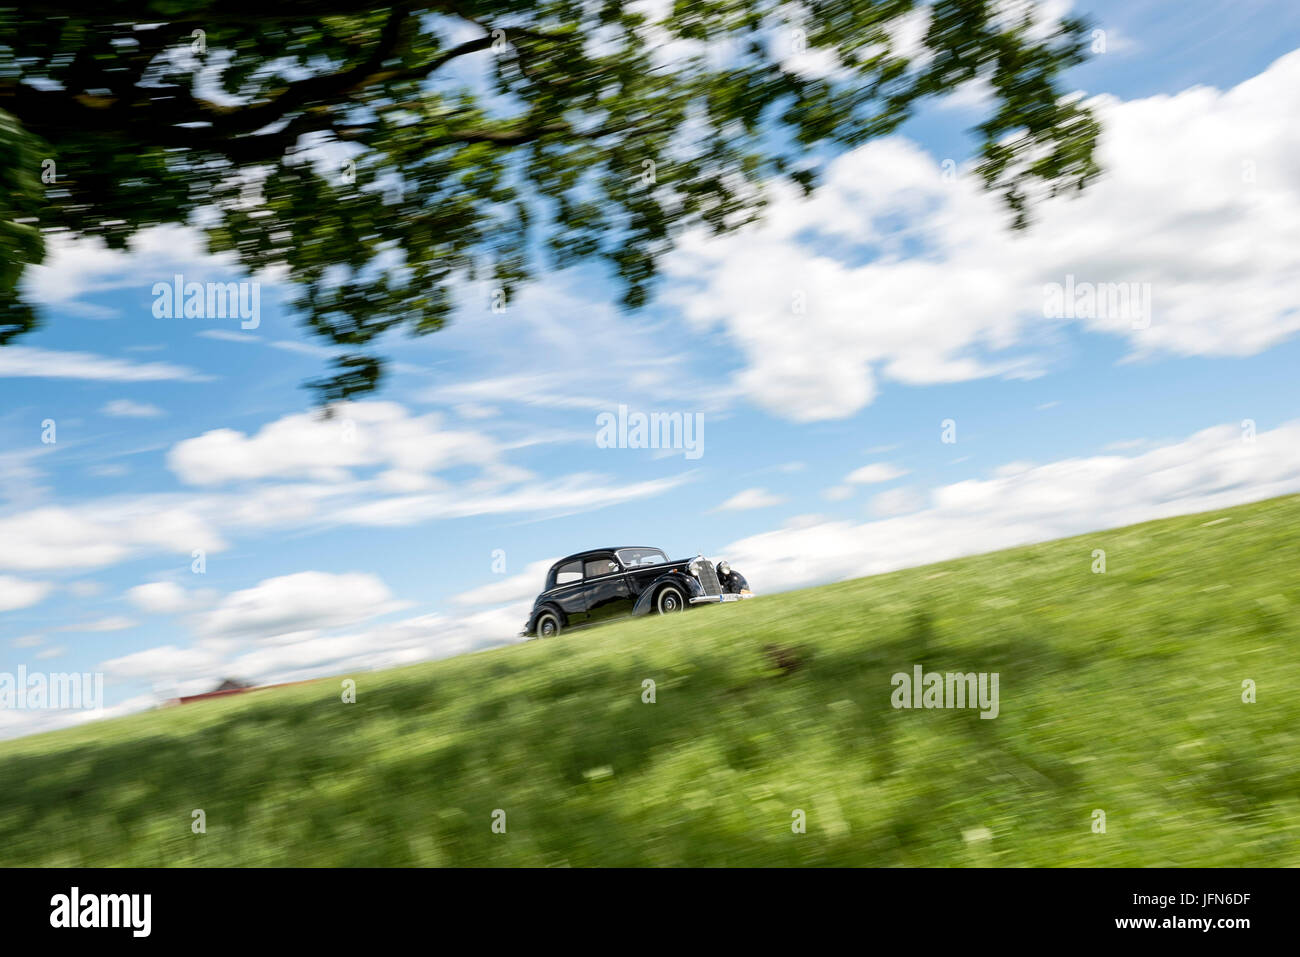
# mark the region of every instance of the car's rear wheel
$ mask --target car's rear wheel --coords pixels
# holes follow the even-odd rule
[[[557,636],[561,630],[561,625],[558,617],[554,612],[546,611],[537,619],[536,628],[538,638],[548,638]]]
[[[679,612],[684,608],[685,599],[681,590],[676,585],[666,585],[661,588],[656,597],[656,609],[659,614],[669,614]]]

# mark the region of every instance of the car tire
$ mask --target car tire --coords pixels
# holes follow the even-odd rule
[[[538,638],[549,638],[558,636],[561,631],[561,625],[558,616],[553,612],[547,611],[538,617],[536,624],[536,633]]]
[[[661,615],[679,612],[685,607],[685,598],[679,586],[669,584],[662,587],[656,595],[655,600],[655,608],[657,613]]]

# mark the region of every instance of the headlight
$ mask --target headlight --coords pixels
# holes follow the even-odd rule
[[[699,579],[701,567],[701,563],[697,560],[691,562],[688,567],[689,572],[695,577]]]

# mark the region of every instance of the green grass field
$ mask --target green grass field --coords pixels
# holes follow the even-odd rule
[[[0,744],[0,852],[6,865],[1011,865],[1024,866],[1300,866],[1300,496],[1161,521],[667,617],[641,620],[388,672],[357,674],[357,703],[344,705],[338,678],[123,718]],[[917,665],[927,670],[1000,673],[1000,716],[982,721],[977,710],[894,710],[890,678]],[[191,811],[206,812],[207,834],[193,834]],[[1107,572],[1093,574],[1093,549],[1106,550]],[[1256,681],[1258,702],[1242,703],[1244,679]],[[656,703],[642,703],[643,680],[656,682]],[[806,834],[791,831],[794,810],[806,812]],[[1106,812],[1106,834],[1093,833],[1093,810]],[[495,809],[506,811],[506,833],[491,830]]]

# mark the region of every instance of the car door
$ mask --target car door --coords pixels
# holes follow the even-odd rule
[[[584,563],[585,597],[588,619],[592,624],[630,615],[634,600],[623,569],[612,553],[588,557]]]
[[[583,572],[583,564],[581,560],[574,560],[559,567],[556,571],[554,588],[546,595],[546,600],[558,605],[565,613],[570,626],[585,623],[588,619]]]

